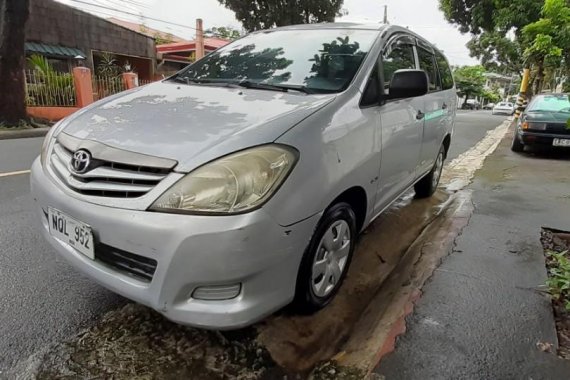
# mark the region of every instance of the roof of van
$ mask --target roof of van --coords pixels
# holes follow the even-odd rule
[[[268,32],[280,30],[308,30],[331,29],[343,29],[366,30],[373,30],[381,32],[390,30],[396,32],[405,32],[412,35],[433,47],[434,49],[438,49],[434,45],[423,37],[414,32],[408,28],[392,24],[376,23],[341,22],[336,22],[332,23],[324,23],[302,24],[292,25],[274,28],[266,30],[260,30],[252,33]]]
[[[278,30],[306,30],[329,29],[346,29],[375,30],[379,31],[391,26],[386,24],[380,23],[366,23],[344,22],[324,23],[302,24],[284,26],[270,29],[266,30],[260,30],[256,32],[264,32]]]

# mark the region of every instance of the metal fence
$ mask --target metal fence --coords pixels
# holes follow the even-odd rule
[[[149,80],[143,79],[139,79],[138,82],[139,82],[139,86],[142,86],[155,82],[155,80]]]
[[[108,76],[93,76],[93,85],[94,99],[95,101],[106,97],[126,90],[124,82],[121,76],[110,77]]]
[[[62,73],[53,71],[25,70],[26,84],[26,104],[29,106],[54,107],[74,107],[76,103],[75,87],[73,77],[71,73]]]

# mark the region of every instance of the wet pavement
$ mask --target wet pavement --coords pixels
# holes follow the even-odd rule
[[[550,299],[541,291],[546,279],[543,251],[540,241],[541,226],[570,231],[570,154],[515,154],[509,150],[511,136],[507,135],[495,153],[488,157],[469,189],[473,192],[474,213],[466,227],[456,241],[452,252],[436,270],[431,280],[423,289],[423,295],[416,302],[414,312],[407,318],[406,333],[398,339],[395,352],[384,357],[375,372],[389,379],[570,379],[570,361],[559,359],[554,353],[542,352],[543,343],[557,344]]]
[[[33,214],[30,209],[27,174],[0,178],[0,240],[3,246],[0,258],[0,299],[5,308],[0,315],[0,371],[5,371],[21,361],[24,367],[38,362],[26,358],[53,348],[52,343],[63,342],[71,351],[58,351],[63,362],[68,361],[79,338],[75,334],[92,326],[89,331],[81,333],[81,342],[91,342],[95,351],[100,352],[107,336],[101,333],[104,322],[94,322],[111,309],[114,323],[108,326],[120,327],[121,321],[149,320],[151,313],[130,305],[120,308],[127,301],[85,279],[56,256],[35,230]],[[415,239],[441,212],[441,203],[445,203],[450,194],[440,192],[436,198],[410,203],[411,198],[404,198],[389,212],[382,216],[361,239],[359,250],[368,253],[356,259],[338,300],[318,315],[311,317],[291,317],[284,311],[255,327],[261,332],[260,338],[279,364],[294,371],[304,371],[321,360],[330,358],[348,338],[349,334],[382,282],[386,279]],[[460,113],[450,152],[451,159],[473,146],[504,119],[484,112]],[[20,164],[12,159],[0,160],[0,172],[26,169],[39,148],[39,140],[13,145],[2,145],[1,155],[22,157]],[[126,366],[131,359],[135,363],[149,359],[141,351],[136,349],[136,344],[146,344],[139,330],[126,330],[124,338]],[[178,329],[165,322],[165,330],[149,332],[155,337],[180,336],[171,331]],[[215,342],[209,350],[223,357],[227,356],[226,347]],[[206,356],[199,360],[213,360],[223,366],[226,361],[217,362],[215,357]],[[379,246],[390,247],[381,251],[374,248]],[[150,366],[161,364],[152,360]],[[212,371],[220,370],[220,366],[214,366]],[[195,333],[199,341],[203,336]],[[114,352],[102,350],[104,354]],[[244,358],[236,354],[239,361]]]

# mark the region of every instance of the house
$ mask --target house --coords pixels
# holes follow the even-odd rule
[[[159,73],[166,75],[178,71],[195,60],[196,55],[196,41],[194,40],[184,41],[158,45],[157,44],[158,68]],[[206,37],[204,40],[204,47],[205,55],[215,50],[230,43],[231,41],[224,39],[212,37]]]
[[[30,0],[30,14],[26,27],[26,55],[39,54],[45,56],[56,70],[66,72],[75,66],[83,65],[97,73],[97,67],[110,57],[116,59],[116,64],[122,67],[130,66],[132,70],[138,73],[140,80],[151,80],[155,78],[156,64],[156,47],[154,38],[83,11],[52,0]]]
[[[176,35],[156,29],[150,27],[146,25],[141,23],[137,23],[116,18],[112,17],[107,19],[109,21],[116,24],[131,30],[137,32],[144,34],[147,36],[155,39],[156,44],[173,43],[181,42],[185,41],[185,39]]]
[[[502,97],[508,96],[512,92],[511,88],[515,82],[515,78],[512,76],[508,76],[500,74],[488,72],[484,74],[486,81],[484,88],[488,90],[492,90],[496,89],[501,96]]]

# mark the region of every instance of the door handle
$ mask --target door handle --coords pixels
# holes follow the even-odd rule
[[[442,108],[443,110],[444,108],[444,110],[448,108],[447,104],[445,103],[443,103]]]
[[[419,120],[423,119],[425,117],[425,113],[424,113],[420,110],[418,110],[418,112],[416,116],[416,119]]]

